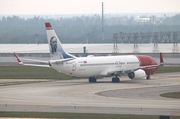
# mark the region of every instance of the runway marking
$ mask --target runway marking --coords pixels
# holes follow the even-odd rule
[[[35,111],[45,109],[52,108],[56,106],[41,106],[43,107],[39,106],[36,108],[31,108],[26,111]]]

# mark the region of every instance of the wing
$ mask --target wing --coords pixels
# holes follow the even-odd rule
[[[43,65],[33,64],[24,64],[22,61],[14,51],[14,54],[17,60],[20,65],[32,66],[43,67],[50,67],[48,63],[50,62],[46,61],[38,60],[28,59],[23,59],[25,60],[37,62],[43,63],[47,63]]]
[[[44,63],[44,65],[32,64],[24,64],[22,61],[14,51],[14,54],[17,60],[20,65],[32,66],[43,67],[50,67],[52,63],[53,64],[57,63],[55,64],[63,63],[74,59],[76,58],[70,58],[55,60],[45,61],[41,60],[27,59],[22,59],[24,60],[31,61],[35,62]]]
[[[123,71],[114,70],[114,71],[107,72],[107,76],[117,76],[123,73]]]
[[[138,69],[150,68],[154,68],[160,66],[160,64],[158,65],[150,65],[144,66],[140,66]]]
[[[116,70],[108,72],[107,73],[108,76],[117,76],[121,74],[125,74],[123,73],[127,74],[131,72],[138,71],[136,70],[147,68],[154,68],[160,66],[160,64],[158,65],[154,65],[140,66],[139,68],[128,70]]]

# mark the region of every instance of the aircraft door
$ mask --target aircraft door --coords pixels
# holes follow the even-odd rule
[[[76,69],[76,63],[74,62],[72,62],[72,71],[75,71]]]

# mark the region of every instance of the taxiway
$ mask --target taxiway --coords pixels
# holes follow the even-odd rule
[[[0,86],[0,111],[20,111],[43,112],[63,112],[98,113],[125,114],[137,114],[160,115],[176,115],[180,116],[180,99],[175,99],[160,97],[160,94],[168,92],[173,92],[180,91],[180,73],[167,73],[165,74],[155,74],[151,80],[131,80],[124,76],[120,78],[122,79],[120,83],[111,83],[110,78],[99,79],[97,83],[89,83],[87,79],[69,80],[57,81],[41,82],[26,84],[14,85],[4,86]]]

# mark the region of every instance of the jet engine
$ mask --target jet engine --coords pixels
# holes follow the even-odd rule
[[[129,73],[128,72],[128,77],[131,79],[142,79],[146,77],[146,74],[144,70],[140,69],[139,70]]]

